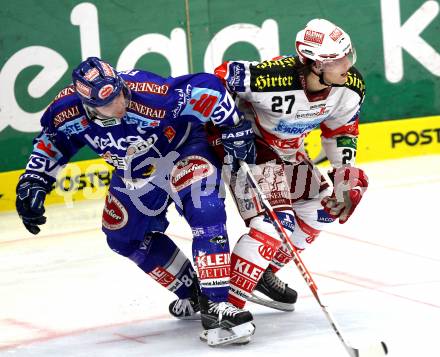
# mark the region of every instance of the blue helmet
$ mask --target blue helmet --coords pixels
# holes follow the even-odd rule
[[[72,79],[76,92],[84,104],[93,107],[103,106],[111,102],[121,91],[125,87],[123,80],[109,64],[96,57],[88,57],[85,61],[81,62],[77,68],[72,71]]]

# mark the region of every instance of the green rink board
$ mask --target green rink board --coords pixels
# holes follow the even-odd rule
[[[124,55],[127,64],[127,49],[130,44],[146,35],[157,34],[170,39],[172,33],[179,35],[179,44],[185,45],[166,55],[156,52],[148,52],[148,41],[159,42],[147,36],[137,48],[140,52],[134,58],[133,66],[149,70],[165,76],[176,73],[205,71],[204,61],[210,48],[219,62],[228,59],[260,60],[263,53],[276,55],[294,53],[295,34],[312,18],[321,17],[335,22],[349,33],[357,50],[358,58],[356,66],[363,74],[367,84],[367,94],[361,116],[364,123],[428,116],[440,114],[440,35],[440,20],[437,1],[411,0],[340,1],[336,0],[299,2],[290,0],[279,0],[275,2],[251,0],[229,1],[200,0],[120,1],[19,0],[3,3],[0,12],[2,27],[0,34],[0,172],[23,168],[31,149],[31,140],[37,133],[40,114],[62,87],[70,82],[70,71],[87,55],[98,55],[115,65]],[[261,46],[266,50],[259,52],[254,44],[242,41],[233,43],[249,25],[255,30],[270,24],[276,28]],[[384,44],[384,38],[393,40],[400,39],[401,55],[393,57],[387,70],[385,64],[385,48],[392,46]],[[39,76],[43,68],[43,62],[50,74],[57,62],[66,66],[63,73],[51,76],[54,83],[48,86]],[[404,26],[409,17],[420,24],[421,33],[414,34]],[[216,36],[231,44],[221,54],[212,43]],[[390,80],[391,73],[399,67],[399,57],[402,61],[402,71],[400,80]],[[81,160],[95,157],[90,150],[84,149],[73,159]],[[417,53],[418,60],[410,53],[416,42],[422,40],[422,51]],[[431,50],[430,65],[419,62],[428,55]],[[235,31],[226,31],[231,25]]]

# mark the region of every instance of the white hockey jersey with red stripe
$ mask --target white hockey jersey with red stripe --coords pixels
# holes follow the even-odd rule
[[[311,130],[320,126],[323,147],[328,158],[334,167],[338,167],[344,164],[354,165],[356,151],[360,108],[364,97],[365,85],[361,75],[354,67],[349,70],[345,86],[334,86],[313,94],[307,92],[304,77],[299,68],[302,66],[297,57],[280,57],[274,60],[270,60],[259,63],[242,61],[225,62],[215,70],[216,75],[222,78],[230,91],[246,102],[252,111],[251,115],[256,133],[276,151],[283,160],[293,163],[303,161],[305,153],[304,148],[304,139]]]

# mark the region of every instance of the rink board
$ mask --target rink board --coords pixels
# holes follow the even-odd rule
[[[361,163],[414,156],[440,153],[440,128],[439,115],[430,117],[361,124],[358,145],[357,162]],[[74,201],[86,199],[102,199],[105,195],[110,181],[112,169],[103,159],[96,159],[70,163],[59,174],[55,188],[47,197],[47,204],[58,203],[64,203],[71,206]],[[15,187],[19,177],[23,170],[0,173],[0,211],[13,210],[15,205]],[[312,159],[317,157],[321,151],[320,130],[315,130],[306,138],[306,147]]]

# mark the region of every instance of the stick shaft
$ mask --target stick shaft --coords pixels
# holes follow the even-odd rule
[[[353,349],[348,345],[339,328],[335,320],[323,300],[319,295],[317,285],[300,257],[297,249],[290,240],[289,236],[285,230],[276,213],[270,204],[266,196],[260,188],[247,163],[241,161],[240,165],[247,177],[249,182],[258,194],[267,214],[268,214],[281,237],[287,244],[291,250],[293,256],[293,260],[310,289],[312,293],[324,312],[330,324],[340,340],[350,355],[353,356]]]

